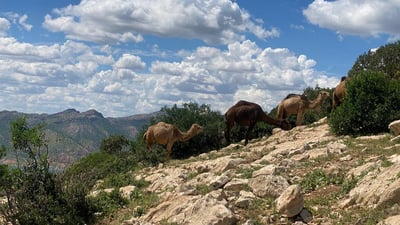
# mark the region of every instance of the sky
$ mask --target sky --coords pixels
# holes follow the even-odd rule
[[[0,2],[0,111],[5,110],[29,113],[56,113],[72,108],[82,112],[94,109],[100,112],[106,117],[120,117],[157,111],[165,106],[170,107],[191,102],[210,105],[211,109],[223,113],[231,106],[241,99],[258,103],[266,111],[270,111],[289,93],[302,93],[306,87],[334,88],[342,76],[346,76],[359,55],[400,39],[400,0],[313,0],[288,0],[276,1],[254,0],[98,0],[14,0]]]

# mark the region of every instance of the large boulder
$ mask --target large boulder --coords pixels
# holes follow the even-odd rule
[[[254,194],[259,197],[271,197],[276,198],[280,196],[285,189],[289,187],[289,183],[288,182],[285,178],[281,176],[265,175],[260,175],[258,176],[250,179],[249,182],[249,186]]]
[[[389,217],[382,221],[377,224],[379,225],[398,225],[400,222],[400,215],[395,215],[397,216],[393,216]]]
[[[356,204],[362,206],[366,206],[374,208],[388,204],[392,204],[400,202],[400,180],[399,175],[400,167],[400,163],[397,162],[400,156],[390,158],[395,163],[388,167],[384,167],[374,171],[369,172],[358,184],[357,186],[350,191],[348,199],[341,203],[343,207],[350,206]]]
[[[292,185],[287,188],[276,200],[276,207],[278,211],[278,212],[287,217],[293,217],[297,215],[301,212],[304,207],[304,199],[302,194],[300,185],[296,184],[297,185]]]
[[[162,222],[190,225],[201,225],[205,224],[214,225],[234,225],[238,220],[233,212],[227,207],[228,203],[221,189],[216,191],[213,191],[203,196],[198,196],[178,195],[172,196],[166,201],[153,208],[145,215],[141,218],[128,221],[124,224],[138,224],[153,223],[158,224]]]

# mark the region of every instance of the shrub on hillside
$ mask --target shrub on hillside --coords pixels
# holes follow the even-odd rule
[[[388,76],[381,72],[365,71],[351,78],[351,80],[346,84],[347,92],[344,102],[331,113],[329,123],[333,131],[337,134],[344,135],[349,134],[353,135],[362,134],[374,134],[387,131],[389,122],[400,118],[400,105],[398,104],[400,100],[400,84],[398,80],[392,80],[388,78]]]
[[[64,191],[60,181],[57,178],[57,174],[51,173],[47,156],[48,154],[48,147],[43,125],[38,125],[31,127],[28,126],[25,118],[19,118],[11,123],[11,136],[12,146],[17,159],[17,165],[12,168],[1,166],[0,185],[1,195],[7,196],[8,204],[0,204],[0,213],[4,218],[5,222],[12,224],[30,224],[34,225],[59,224],[83,224],[89,221],[90,214],[83,211],[84,204],[79,204],[79,208],[75,208],[76,205],[71,202]],[[74,199],[81,203],[85,202],[85,197],[78,199]],[[84,195],[78,195],[76,191],[73,196],[78,197]],[[0,155],[4,152],[3,146]],[[80,217],[84,215],[89,217]]]

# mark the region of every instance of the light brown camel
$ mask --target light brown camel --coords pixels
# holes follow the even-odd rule
[[[148,127],[147,131],[145,132],[143,137],[146,141],[147,146],[148,150],[153,144],[155,142],[162,145],[166,145],[167,155],[167,159],[169,159],[171,152],[173,144],[178,141],[185,142],[195,136],[199,134],[203,131],[203,127],[197,124],[193,124],[190,129],[186,132],[182,132],[177,128],[174,125],[163,122],[159,122],[156,124]]]
[[[250,134],[257,122],[262,122],[273,125],[277,126],[285,130],[290,130],[291,128],[290,124],[284,120],[278,120],[267,115],[258,104],[242,100],[234,105],[228,109],[224,116],[225,116],[226,129],[225,130],[225,138],[228,143],[230,143],[230,131],[232,127],[233,127],[235,123],[241,126],[248,126],[248,129],[246,133],[245,141],[245,145],[247,145]]]
[[[333,110],[342,103],[343,100],[346,93],[346,84],[347,80],[345,76],[343,77],[342,77],[340,82],[336,87],[333,93],[332,100],[332,110]]]
[[[287,120],[287,118],[291,115],[297,115],[296,121],[296,125],[299,126],[301,125],[305,111],[308,109],[313,109],[319,106],[329,97],[329,93],[325,91],[320,91],[318,97],[312,101],[308,99],[305,95],[294,94],[290,94],[284,99],[280,102],[278,107],[277,118]]]

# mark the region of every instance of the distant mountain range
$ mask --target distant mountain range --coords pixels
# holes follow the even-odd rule
[[[114,118],[110,117],[105,118],[101,113],[95,110],[91,110],[84,112],[80,112],[74,109],[67,109],[65,111],[53,114],[30,114],[13,111],[0,111],[0,143],[8,147],[11,145],[10,122],[20,117],[26,117],[29,125],[40,124],[45,124],[46,136],[49,141],[49,158],[52,165],[61,169],[78,159],[90,153],[98,150],[102,140],[112,135],[123,135],[129,139],[135,138],[136,134],[144,125],[148,124],[150,120],[157,113],[135,115],[126,117],[118,117]],[[13,153],[9,153],[3,161],[8,164],[13,164],[14,160]]]

